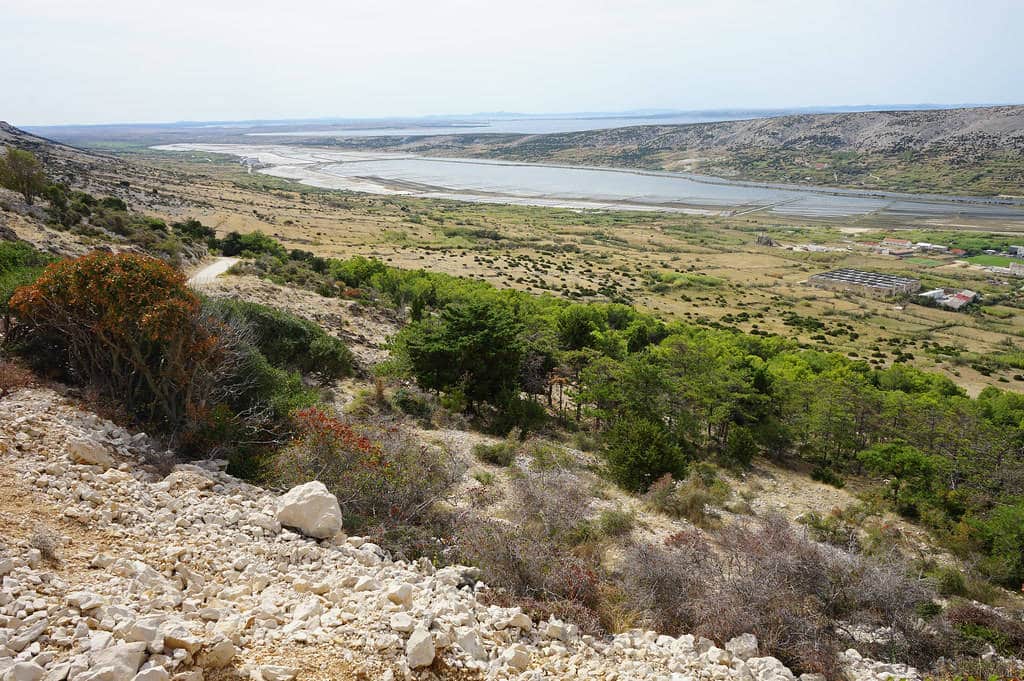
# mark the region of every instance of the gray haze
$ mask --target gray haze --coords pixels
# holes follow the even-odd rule
[[[22,125],[35,124],[424,115],[484,111],[612,111],[645,108],[705,109],[723,107],[761,108],[882,103],[1024,102],[1024,2],[1017,0],[720,0],[701,2],[686,0],[515,0],[409,0],[274,2],[255,0],[0,0],[0,118]]]

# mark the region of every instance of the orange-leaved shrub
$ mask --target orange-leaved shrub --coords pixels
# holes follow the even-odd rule
[[[212,408],[210,397],[225,364],[225,346],[213,325],[203,323],[198,297],[188,289],[183,275],[159,259],[135,254],[96,252],[77,258],[53,263],[33,284],[17,289],[9,304],[18,322],[12,340],[33,365],[62,378],[97,389],[101,394],[121,401],[128,413],[171,434],[178,434],[198,415]]]

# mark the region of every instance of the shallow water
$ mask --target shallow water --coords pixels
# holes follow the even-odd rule
[[[1024,221],[1024,204],[959,197],[935,197],[736,182],[688,174],[516,163],[484,160],[434,158],[384,152],[353,152],[282,145],[207,144],[176,144],[155,147],[162,150],[222,153],[255,159],[265,166],[259,172],[320,187],[388,194],[403,194],[488,202],[638,210],[741,212],[764,210],[786,215],[836,217],[876,214],[912,217],[980,218]]]

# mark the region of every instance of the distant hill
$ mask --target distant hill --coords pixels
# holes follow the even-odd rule
[[[425,137],[348,138],[334,143],[348,148],[397,150],[421,154],[484,157],[520,161],[599,165],[689,171],[754,180],[807,183],[922,192],[957,192],[987,195],[1024,193],[1024,105],[937,110],[879,111],[800,115],[683,125],[654,125],[541,135],[449,135]],[[323,146],[324,139],[302,141]]]
[[[0,120],[0,147],[9,146],[30,151],[42,160],[53,180],[63,181],[71,185],[82,185],[98,173],[109,177],[110,173],[116,173],[125,167],[125,163],[112,157],[85,150],[30,133]]]

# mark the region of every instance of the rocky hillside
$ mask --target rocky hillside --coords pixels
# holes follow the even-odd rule
[[[383,548],[346,534],[336,500],[315,482],[282,496],[227,476],[217,460],[160,471],[159,458],[146,434],[130,433],[78,407],[52,389],[22,388],[0,400],[0,519],[5,529],[0,545],[0,678],[11,681],[198,681],[204,677],[284,681],[292,679],[495,678],[546,679],[726,679],[766,681],[795,678],[776,658],[758,656],[756,639],[744,635],[719,647],[707,640],[634,631],[603,640],[583,635],[561,621],[535,622],[518,609],[485,605],[479,596],[488,590],[472,569],[395,561]],[[851,678],[916,677],[914,670],[872,662],[849,650],[844,656]]]
[[[424,154],[498,158],[515,161],[566,163],[690,171],[762,181],[805,183],[905,191],[1024,195],[1024,105],[946,110],[888,111],[793,115],[772,118],[666,126],[642,126],[542,135],[454,135],[425,137],[351,138],[337,141],[340,146],[362,149],[385,149]],[[304,140],[309,145],[323,145],[323,138]]]
[[[989,148],[1008,148],[1024,152],[1024,105],[979,108],[917,111],[882,111],[829,114],[804,114],[779,117],[682,125],[653,125],[540,135],[459,135],[350,139],[345,141],[346,146],[387,146],[413,152],[426,153],[458,149],[474,152],[521,156],[554,149],[639,150],[655,148],[663,150],[712,150],[727,149],[825,147],[841,150],[900,152],[938,146],[968,145]]]

